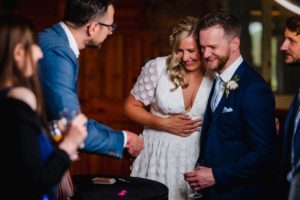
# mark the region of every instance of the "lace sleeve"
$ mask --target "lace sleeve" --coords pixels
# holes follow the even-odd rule
[[[150,104],[154,97],[156,86],[158,79],[158,69],[157,62],[154,60],[150,60],[142,69],[142,70],[134,86],[130,93],[130,94],[134,96],[135,99],[141,101],[146,106]]]

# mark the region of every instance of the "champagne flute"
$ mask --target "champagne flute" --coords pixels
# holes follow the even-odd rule
[[[196,191],[196,190],[192,190],[195,191],[191,194],[189,196],[190,199],[199,199],[203,197],[203,194],[199,192]],[[200,164],[198,163],[196,163],[194,170],[195,169],[196,170],[199,166],[200,168]]]

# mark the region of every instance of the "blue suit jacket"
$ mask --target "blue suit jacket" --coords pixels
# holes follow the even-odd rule
[[[59,24],[56,24],[50,28],[43,31],[39,34],[39,44],[43,52],[44,56],[39,63],[39,73],[41,81],[43,95],[45,101],[48,118],[51,120],[60,118],[59,114],[63,109],[78,110],[80,107],[77,91],[78,70],[79,66],[77,58],[69,46],[67,37],[63,29]],[[123,153],[124,136],[121,131],[115,131],[110,128],[90,119],[87,124],[88,134],[85,144],[84,151],[109,155],[117,157],[121,157]]]
[[[224,94],[214,113],[212,113],[210,105],[213,89],[210,95],[203,124],[201,140],[201,148],[199,160],[200,164],[212,168],[216,183],[213,187],[204,190],[204,199],[223,200],[254,200],[267,199],[268,183],[270,179],[270,174],[276,155],[276,139],[275,116],[275,102],[274,97],[267,83],[262,79],[260,75],[243,62],[238,68],[233,76],[238,76],[239,80],[237,89],[230,92],[228,96]]]
[[[282,198],[286,199],[288,195],[290,184],[287,180],[287,174],[290,172],[291,168],[291,152],[292,148],[294,152],[294,164],[295,166],[299,160],[300,162],[300,123],[298,123],[298,124],[294,138],[294,145],[292,146],[291,142],[292,140],[294,128],[294,123],[297,112],[297,110],[299,106],[299,102],[297,101],[298,95],[299,90],[294,97],[294,98],[290,106],[288,114],[285,121],[283,140],[282,152],[280,170],[281,168],[280,174],[279,181],[279,187],[278,191],[280,191],[282,196],[281,198]]]

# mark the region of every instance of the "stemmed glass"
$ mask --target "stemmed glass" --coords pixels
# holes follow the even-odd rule
[[[194,192],[195,193],[190,194],[189,197],[191,199],[198,199],[203,197],[203,194],[199,192],[198,193],[195,189]],[[196,170],[199,166],[200,168],[200,164],[198,163],[196,163],[194,170],[195,169]]]

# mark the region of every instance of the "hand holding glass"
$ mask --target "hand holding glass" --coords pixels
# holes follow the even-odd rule
[[[62,132],[68,127],[76,115],[77,116],[80,112],[81,114],[80,110],[72,109],[66,109],[66,108],[61,111],[60,112],[60,120],[54,120],[49,123],[49,127],[50,133],[53,138],[53,139],[55,142],[59,142],[62,140],[63,136]],[[84,144],[83,142],[80,146],[80,148],[84,148]]]
[[[198,193],[195,189],[194,191],[195,192],[191,194],[190,193],[189,198],[194,199],[198,199],[203,197],[203,194],[199,192]],[[198,163],[196,163],[196,165],[194,169],[197,170],[198,167],[200,167],[200,164]]]
[[[77,114],[74,118],[71,123],[67,126],[64,132],[64,136],[62,141],[58,144],[58,147],[68,153],[69,157],[72,161],[74,161],[78,159],[78,150],[83,142],[87,135],[87,131],[86,124],[87,120],[86,116],[82,114]]]

